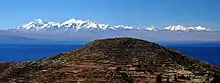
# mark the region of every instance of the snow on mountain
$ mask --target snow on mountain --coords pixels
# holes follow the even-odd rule
[[[34,28],[39,29],[43,26],[44,26],[44,22],[40,19],[37,19],[32,22],[30,22],[26,24],[19,28],[20,29],[30,29]]]
[[[103,24],[99,23],[88,20],[81,20],[73,18],[66,21],[60,23],[56,22],[47,22],[40,19],[37,19],[28,23],[23,25],[23,26],[17,28],[16,30],[24,31],[22,30],[29,31],[62,31],[72,31],[89,30],[122,30],[138,30],[155,31],[214,31],[212,30],[201,26],[193,27],[187,27],[180,25],[172,26],[168,26],[161,30],[154,28],[154,26],[152,26],[144,28],[135,28],[131,26],[121,25],[111,26],[113,25]]]
[[[201,26],[191,27],[186,27],[181,25],[177,25],[175,26],[168,26],[163,29],[166,31],[215,31]]]
[[[134,29],[134,28],[130,26],[118,25],[113,27],[116,29]]]
[[[23,27],[18,27],[17,30],[29,30],[34,31],[32,30],[39,31],[44,30],[59,29],[68,30],[66,29],[71,30],[69,29],[74,30],[76,30],[77,31],[83,29],[94,30],[92,29],[97,30],[109,30],[126,29],[133,29],[133,27],[129,26],[122,25],[112,26],[111,26],[107,24],[102,24],[90,21],[91,20],[80,20],[72,18],[73,19],[70,19],[61,23],[51,22],[47,22],[40,20],[42,19],[37,19],[22,26]]]
[[[156,27],[155,29],[154,26],[149,26],[151,27],[144,28],[148,31],[157,31]]]

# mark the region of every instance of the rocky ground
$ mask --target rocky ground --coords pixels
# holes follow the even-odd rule
[[[95,40],[78,49],[68,52],[59,54],[55,56],[47,57],[37,61],[33,61],[18,63],[0,63],[0,83],[76,83],[80,82],[85,83],[122,83],[156,83],[156,81],[166,82],[169,78],[169,83],[178,83],[206,82],[210,82],[217,83],[215,77],[219,76],[215,72],[213,68],[214,66],[202,61],[191,58],[173,50],[167,49],[157,44],[150,42],[142,40],[131,38],[114,38],[110,39]]]

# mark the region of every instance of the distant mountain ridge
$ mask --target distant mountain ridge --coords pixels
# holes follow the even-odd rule
[[[62,41],[89,40],[93,40],[101,38],[122,37],[132,37],[154,41],[219,41],[220,32],[218,31],[203,27],[203,26],[190,27],[181,25],[171,25],[166,27],[162,29],[152,26],[138,27],[134,27],[127,25],[112,25],[101,23],[96,22],[89,20],[81,20],[73,18],[66,21],[60,22],[56,22],[46,21],[39,19],[37,19],[33,21],[28,22],[28,23],[16,28],[17,29],[0,30],[0,35],[6,35],[22,37],[29,38],[43,39],[50,40]],[[7,41],[6,38],[1,40],[1,42],[3,41]]]
[[[120,30],[133,30],[150,31],[187,31],[185,32],[192,31],[203,32],[212,31],[216,31],[211,29],[203,27],[204,26],[187,27],[180,25],[171,25],[166,27],[162,29],[158,29],[153,26],[148,27],[144,28],[143,27],[139,28],[134,27],[125,25],[112,25],[95,22],[88,20],[81,20],[73,18],[66,21],[60,23],[58,22],[47,22],[40,19],[37,19],[28,23],[23,25],[23,26],[17,28],[14,30],[23,31],[43,31],[58,32],[77,31],[106,31],[111,30],[109,31]]]

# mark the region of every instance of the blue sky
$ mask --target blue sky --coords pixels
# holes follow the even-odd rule
[[[100,23],[104,23],[114,25],[121,24],[126,25],[130,25],[135,27],[154,26],[157,28],[163,28],[164,26],[180,24],[187,26],[194,26],[201,25],[210,28],[218,29],[219,31],[220,25],[220,0],[0,0],[0,29],[15,28],[35,19],[38,18],[48,21],[55,21],[59,22],[64,21],[71,18],[75,18],[95,21]]]

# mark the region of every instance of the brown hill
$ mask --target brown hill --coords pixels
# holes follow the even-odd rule
[[[154,83],[157,76],[162,75],[162,81],[169,77],[170,82],[191,82],[195,81],[198,82],[202,82],[206,80],[213,80],[211,65],[202,61],[193,59],[193,58],[184,55],[176,51],[170,50],[163,47],[157,44],[143,40],[131,38],[113,38],[109,39],[96,40],[80,48],[66,53],[62,53],[58,55],[45,58],[37,61],[33,61],[18,63],[10,63],[5,65],[8,66],[0,71],[0,83],[9,82],[32,82],[65,83],[85,82],[92,83],[96,82],[109,83],[120,83],[147,82]],[[175,73],[177,78],[179,76],[178,81],[174,81]]]

